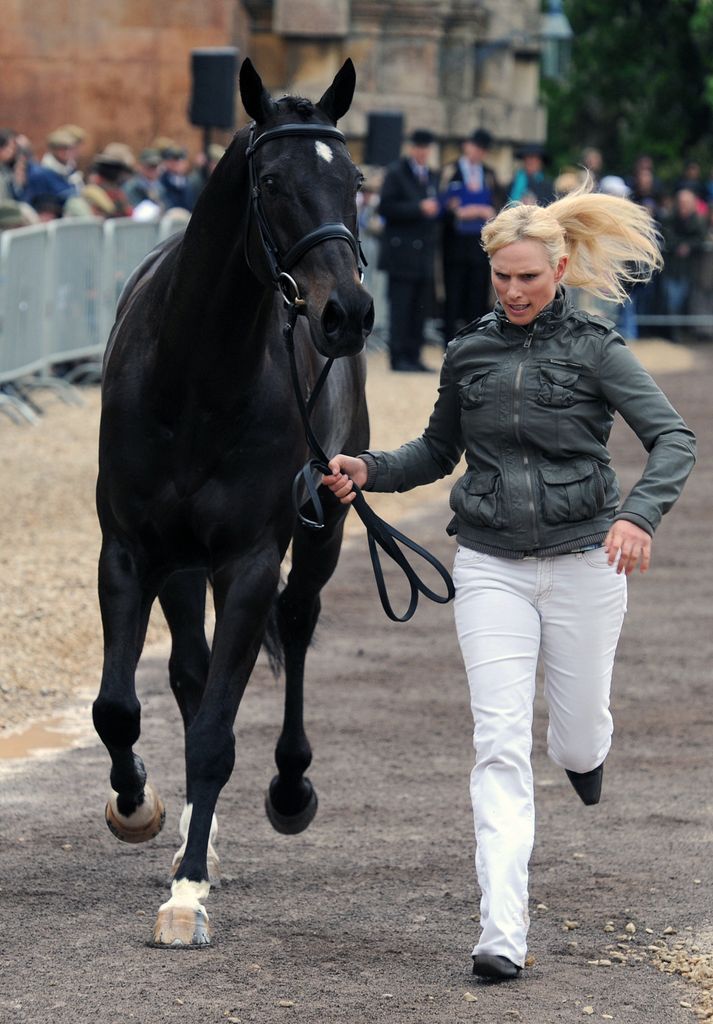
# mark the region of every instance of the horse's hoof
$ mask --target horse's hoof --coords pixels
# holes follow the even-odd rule
[[[125,816],[120,813],[117,806],[117,794],[113,792],[105,808],[105,816],[108,827],[114,836],[124,842],[134,844],[142,843],[151,839],[158,835],[164,825],[165,817],[165,810],[162,800],[150,784],[146,784],[144,790],[144,802],[129,816]]]
[[[161,948],[172,948],[205,947],[211,945],[211,929],[205,909],[177,906],[163,908],[159,911],[153,934],[153,940],[150,945]]]
[[[265,797],[265,807],[267,816],[274,829],[281,834],[290,835],[299,834],[309,826],[317,813],[318,803],[316,792],[309,779],[304,777],[303,781],[309,789],[309,796],[306,804],[302,810],[292,815],[286,815],[280,812],[275,808],[272,797],[273,788],[279,783],[279,776],[274,776]]]

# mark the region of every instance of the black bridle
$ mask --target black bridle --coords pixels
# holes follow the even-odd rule
[[[304,526],[316,529],[324,527],[324,513],[314,476],[330,474],[329,460],[309,424],[310,415],[334,360],[328,358],[307,402],[302,395],[294,348],[294,329],[297,317],[305,305],[296,283],[288,272],[313,247],[328,239],[340,239],[347,242],[353,251],[360,277],[366,264],[358,238],[343,222],[328,222],[309,232],[282,255],[274,241],[262,203],[254,156],[257,149],[267,142],[280,137],[334,138],[345,143],[345,137],[336,127],[319,124],[286,124],[265,131],[255,139],[256,124],[252,124],[246,153],[250,183],[250,211],[255,222],[274,288],[281,292],[287,308],[287,319],[283,331],[290,362],[292,380],[308,446],[314,456],[297,475],[293,484],[293,502],[297,515]],[[391,620],[401,622],[409,620],[417,609],[419,593],[437,603],[446,604],[455,594],[452,578],[445,567],[428,551],[382,520],[368,505],[359,487],[353,484],[356,497],[352,504],[365,526],[374,574],[383,609]],[[405,614],[397,616],[390,603],[377,545],[397,563],[406,577],[410,588],[410,600]],[[430,564],[446,584],[446,594],[441,596],[428,587],[415,572],[399,545],[407,548]],[[303,484],[314,511],[315,519],[310,519],[301,512],[300,494]],[[246,234],[246,258],[249,262],[247,251],[249,230]]]
[[[360,279],[363,279],[363,267],[367,265],[357,236],[343,222],[327,222],[309,232],[282,254],[274,240],[262,202],[262,196],[254,158],[256,151],[266,143],[281,137],[324,139],[332,138],[346,144],[346,139],[342,132],[334,126],[322,124],[289,123],[267,130],[255,138],[257,124],[251,124],[246,156],[249,170],[250,194],[250,212],[254,220],[273,285],[282,292],[288,302],[289,297],[285,292],[287,285],[297,293],[296,285],[288,273],[304,255],[315,246],[330,239],[339,239],[347,242],[353,251]],[[246,259],[250,266],[247,250],[249,230],[246,234]]]

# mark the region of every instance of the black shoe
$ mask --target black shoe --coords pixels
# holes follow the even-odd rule
[[[473,974],[492,981],[502,981],[514,979],[520,974],[521,968],[504,956],[489,954],[473,955]]]
[[[436,372],[418,360],[404,359],[397,359],[391,362],[391,369],[395,372],[412,372],[427,373]]]
[[[603,774],[603,763],[589,772],[579,773],[565,769],[567,775],[576,791],[585,805],[594,805],[599,802],[601,794]]]

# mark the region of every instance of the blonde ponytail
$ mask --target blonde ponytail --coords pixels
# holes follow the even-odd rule
[[[580,188],[545,207],[516,203],[507,206],[482,229],[482,244],[489,258],[506,245],[528,238],[539,240],[544,246],[553,269],[564,254],[569,257],[563,280],[565,284],[581,288],[600,298],[620,302],[627,298],[626,284],[646,281],[663,265],[656,224],[644,208],[627,199],[591,191],[591,181]]]

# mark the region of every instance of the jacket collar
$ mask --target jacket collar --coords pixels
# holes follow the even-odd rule
[[[557,330],[560,325],[569,315],[573,309],[573,305],[563,285],[558,285],[554,299],[547,305],[541,311],[529,324],[521,326],[513,324],[507,317],[500,301],[495,304],[494,311],[499,327],[503,330],[510,328],[529,333],[536,329],[539,334],[550,334]]]

